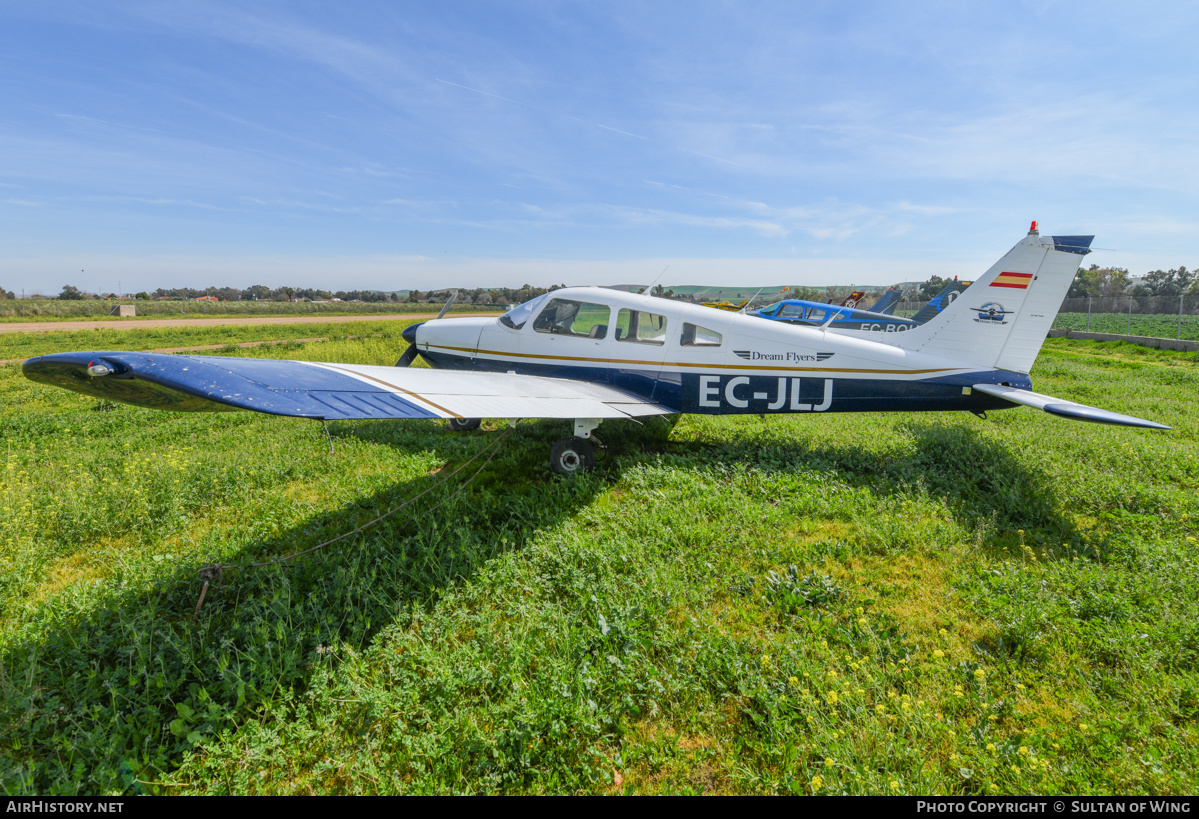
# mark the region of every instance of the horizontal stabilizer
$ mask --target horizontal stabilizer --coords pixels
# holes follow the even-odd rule
[[[1168,430],[1170,427],[1157,423],[1025,390],[993,384],[975,384],[971,389],[1015,403],[1040,409],[1051,414],[1076,420],[1136,427]]]

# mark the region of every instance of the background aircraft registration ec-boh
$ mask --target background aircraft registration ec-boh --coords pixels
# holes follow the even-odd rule
[[[784,300],[751,312],[758,317],[788,323],[822,327],[835,330],[847,329],[852,330],[891,332],[903,332],[926,323],[947,307],[972,282],[954,280],[949,283],[917,313],[909,319],[889,314],[897,304],[901,290],[891,289],[877,302],[868,309],[858,309],[855,294],[838,306],[824,303],[795,299]]]
[[[1028,375],[1084,255],[1089,252],[1092,236],[1042,236],[1034,228],[944,310],[923,324],[899,333],[794,324],[597,287],[568,287],[536,298],[497,318],[440,318],[404,329],[409,346],[395,367],[99,351],[51,354],[28,360],[23,366],[26,377],[101,398],[167,410],[200,411],[250,410],[319,420],[444,418],[459,430],[478,426],[478,418],[557,418],[574,420],[574,435],[559,440],[551,451],[551,467],[561,475],[589,469],[595,454],[587,440],[603,420],[683,413],[744,414],[916,411],[968,411],[976,414],[1023,404],[1066,418],[1168,430],[1168,426],[1035,393]],[[407,367],[419,354],[433,369]]]

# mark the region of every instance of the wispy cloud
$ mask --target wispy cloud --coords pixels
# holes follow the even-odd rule
[[[660,257],[968,259],[1039,217],[1050,229],[1101,233],[1102,245],[1178,255],[1174,265],[1193,262],[1199,210],[1199,114],[1181,102],[1199,95],[1187,34],[1199,20],[1199,9],[1177,3],[1166,16],[1098,0],[1081,16],[1065,5],[986,1],[959,8],[883,4],[565,4],[548,8],[536,0],[478,6],[365,3],[342,8],[197,0],[182,5],[103,0],[85,6],[49,1],[0,10],[9,64],[22,66],[17,81],[0,87],[0,176],[9,252],[49,256],[64,246],[118,254],[137,248],[226,259],[239,252],[258,259],[299,249],[323,257],[402,253],[440,258],[523,259],[532,254],[642,260]]]

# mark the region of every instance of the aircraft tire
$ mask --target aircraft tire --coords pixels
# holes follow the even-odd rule
[[[479,428],[481,424],[481,419],[475,418],[451,418],[448,422],[448,426],[452,431],[459,432],[463,432],[472,431]]]
[[[564,476],[571,476],[590,471],[595,467],[596,457],[592,445],[584,439],[576,436],[570,436],[557,440],[551,449],[550,458],[550,467],[554,473]]]

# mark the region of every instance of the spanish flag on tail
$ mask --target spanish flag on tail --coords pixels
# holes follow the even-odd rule
[[[1000,287],[1018,289],[1027,289],[1029,284],[1033,277],[1033,273],[1001,272],[989,286],[992,287]]]

